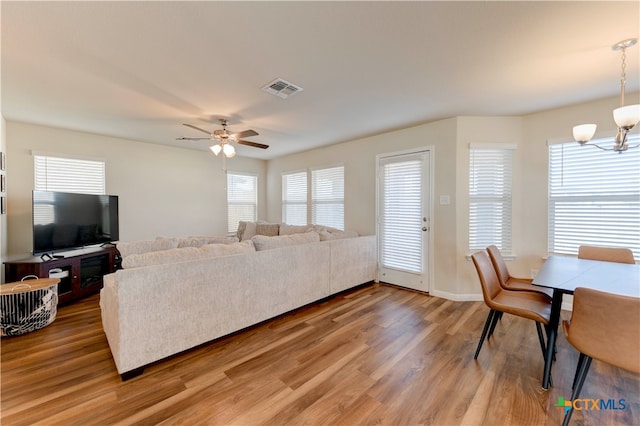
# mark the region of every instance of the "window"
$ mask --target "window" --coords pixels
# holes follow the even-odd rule
[[[344,229],[344,166],[312,170],[312,223],[315,224],[328,226],[340,229]]]
[[[257,221],[257,175],[234,173],[229,172],[227,175],[227,192],[228,214],[228,233],[236,232],[238,227],[239,221]]]
[[[484,249],[490,245],[496,245],[503,254],[510,255],[512,251],[512,179],[513,145],[488,146],[478,145],[471,145],[470,153],[469,192],[469,250],[474,251]]]
[[[307,171],[284,174],[282,176],[282,221],[287,224],[292,225],[307,225],[308,221],[307,216]]]
[[[636,259],[640,256],[640,149],[631,149],[620,154],[610,151],[604,151],[591,146],[581,146],[575,142],[549,145],[549,152],[548,253],[569,254],[577,255],[579,245],[592,245],[610,247],[626,247],[632,250]],[[613,138],[605,138],[593,142],[601,146],[613,146]],[[640,139],[638,135],[630,135],[630,145],[638,143]]]
[[[105,184],[105,163],[102,161],[73,158],[67,158],[34,154],[34,190],[66,192],[95,194],[101,195],[106,193]]]

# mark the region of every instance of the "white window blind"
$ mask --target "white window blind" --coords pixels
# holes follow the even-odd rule
[[[636,148],[619,154],[611,151],[604,151],[592,146],[583,146],[573,142],[549,145],[549,180],[548,253],[569,254],[577,255],[579,245],[592,245],[608,247],[626,247],[632,250],[637,260],[640,255],[640,150]],[[613,146],[613,138],[594,140],[599,146]],[[630,137],[630,145],[637,144],[640,139],[637,134]]]
[[[312,223],[315,224],[328,226],[344,230],[344,166],[329,168],[312,170]]]
[[[40,155],[35,154],[34,157],[34,189],[37,190],[95,194],[101,195],[106,193],[105,184],[105,163],[101,161]]]
[[[282,176],[282,221],[287,224],[292,225],[307,225],[307,182],[308,178],[306,170],[303,172],[299,172],[284,174]]]
[[[423,180],[422,171],[422,160],[417,156],[421,154],[413,154],[404,158],[395,157],[381,161],[382,197],[382,206],[381,235],[383,243],[381,249],[381,261],[383,267],[418,273],[422,272],[423,267],[422,262],[423,257],[422,248],[422,184]]]
[[[228,232],[236,232],[238,227],[239,221],[257,221],[257,176],[253,175],[227,172],[227,192],[228,214]]]
[[[490,245],[496,245],[503,254],[510,255],[512,251],[512,178],[513,146],[509,145],[504,148],[476,146],[472,145],[470,150],[469,195],[469,251],[474,251],[484,249]]]

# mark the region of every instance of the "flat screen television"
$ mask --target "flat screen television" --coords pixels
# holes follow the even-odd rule
[[[119,237],[118,202],[118,196],[70,193],[34,190],[32,198],[33,249],[34,255],[84,247],[117,241]]]

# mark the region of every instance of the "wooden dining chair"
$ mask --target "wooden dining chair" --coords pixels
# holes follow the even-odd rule
[[[635,260],[632,251],[627,248],[621,248],[603,247],[583,245],[579,247],[578,258],[580,259],[597,260],[621,263],[634,264]]]
[[[486,248],[492,263],[498,276],[501,287],[506,290],[521,291],[527,291],[539,293],[544,295],[551,301],[553,294],[553,290],[548,288],[533,285],[532,283],[533,279],[525,278],[520,278],[511,276],[508,270],[506,263],[497,246],[493,245]]]
[[[544,357],[546,352],[546,348],[542,331],[541,325],[548,326],[551,307],[551,301],[544,295],[536,292],[505,290],[500,284],[498,276],[486,251],[478,251],[471,256],[479,277],[485,303],[490,309],[474,358],[477,359],[484,341],[490,328],[494,328],[497,321],[502,313],[507,313],[535,321],[540,345]]]
[[[640,298],[618,295],[580,287],[574,293],[572,315],[570,321],[564,321],[563,326],[567,341],[580,352],[573,387],[571,401],[578,399],[592,360],[595,359],[640,374],[640,342],[638,338],[640,334]],[[568,425],[574,408],[570,408],[565,415],[563,425]]]

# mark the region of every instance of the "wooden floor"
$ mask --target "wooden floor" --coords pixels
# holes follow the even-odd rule
[[[102,329],[97,295],[60,309],[56,321],[48,327],[26,335],[1,340],[1,425],[178,424],[356,425],[360,424],[433,425],[484,424],[489,425],[560,425],[563,413],[555,406],[560,396],[569,400],[577,353],[561,335],[553,371],[554,388],[544,392],[540,386],[543,363],[533,322],[505,315],[476,362],[472,357],[488,310],[482,302],[454,302],[388,286],[375,284],[343,294],[146,367],[143,375],[123,383],[117,373]],[[594,361],[583,391],[583,398],[625,400],[626,410],[576,411],[573,425],[640,424],[639,377]]]

